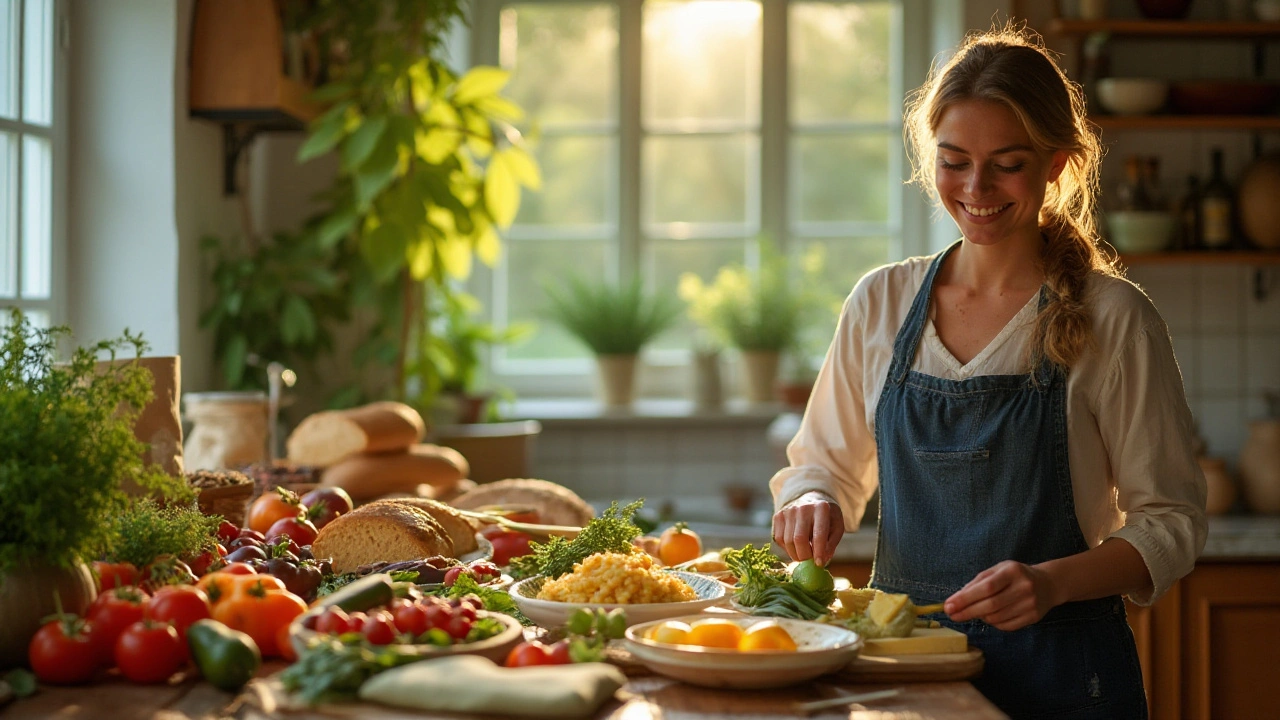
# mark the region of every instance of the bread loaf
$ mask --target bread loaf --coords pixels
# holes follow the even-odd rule
[[[537,509],[542,524],[584,527],[595,515],[593,508],[568,488],[549,481],[537,479],[507,479],[484,484],[453,499],[450,504],[460,509],[474,510],[493,505],[529,505]]]
[[[442,526],[452,541],[455,554],[460,557],[477,549],[476,528],[454,508],[435,500],[424,498],[398,498],[378,501],[372,504],[387,502],[405,504],[427,512]]]
[[[451,539],[442,526],[427,512],[411,506],[391,503],[373,503],[339,516],[320,530],[312,544],[312,552],[316,558],[331,558],[334,573],[352,572],[361,565],[381,561],[393,562],[417,559],[439,555],[451,557],[455,555]]]
[[[421,440],[425,434],[425,424],[416,410],[403,403],[389,402],[378,402],[347,410],[319,412],[306,417],[290,435],[287,441],[288,460],[294,464],[327,467],[358,453],[379,453],[404,450]]]
[[[428,444],[419,444],[401,452],[355,455],[325,469],[321,476],[321,485],[343,487],[357,503],[378,498],[393,493],[418,494],[419,484],[428,484],[440,492],[446,492],[467,475],[469,468],[466,460],[456,450]]]

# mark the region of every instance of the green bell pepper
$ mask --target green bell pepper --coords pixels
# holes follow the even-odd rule
[[[238,691],[255,675],[261,664],[260,651],[253,639],[245,633],[234,630],[215,620],[205,619],[192,624],[186,632],[191,657],[203,676],[212,684],[221,690],[233,692]]]

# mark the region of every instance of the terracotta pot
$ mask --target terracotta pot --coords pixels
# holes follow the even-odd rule
[[[695,352],[693,360],[693,394],[695,410],[703,412],[714,412],[723,409],[723,386],[720,369],[720,352]]]
[[[82,563],[69,569],[45,565],[29,565],[16,567],[6,575],[0,577],[0,640],[0,670],[26,665],[29,643],[46,616],[56,612],[55,594],[60,598],[63,611],[82,615],[97,596],[96,585],[87,565]]]
[[[1250,422],[1250,431],[1240,455],[1240,472],[1242,488],[1247,505],[1254,512],[1268,514],[1280,514],[1280,420],[1263,420]]]
[[[744,391],[749,402],[755,404],[772,402],[774,396],[774,388],[778,373],[780,361],[780,353],[776,351],[742,351],[745,370],[744,377]]]
[[[1205,477],[1207,489],[1206,512],[1210,515],[1221,515],[1227,513],[1233,505],[1238,495],[1237,487],[1227,468],[1225,460],[1220,458],[1200,457],[1198,461]]]
[[[1280,249],[1280,203],[1275,202],[1280,196],[1280,154],[1271,154],[1255,160],[1246,170],[1240,182],[1239,195],[1239,215],[1241,227],[1245,235],[1259,248],[1271,250]]]
[[[599,385],[605,405],[611,407],[629,407],[633,401],[637,355],[600,355],[596,357],[597,363]]]

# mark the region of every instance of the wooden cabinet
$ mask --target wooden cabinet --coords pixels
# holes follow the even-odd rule
[[[1153,720],[1247,720],[1280,717],[1280,562],[1203,562],[1149,608],[1126,603],[1130,625],[1134,633]],[[848,578],[855,587],[865,586],[870,579],[871,563],[865,562],[832,563],[832,574]]]

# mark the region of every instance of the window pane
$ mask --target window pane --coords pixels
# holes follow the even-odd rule
[[[49,313],[43,310],[23,310],[23,314],[28,321],[35,327],[41,329],[48,329],[51,323]],[[0,329],[4,329],[10,327],[10,314],[12,310],[12,306],[0,306]]]
[[[18,71],[18,9],[20,0],[0,0],[0,117],[15,119],[17,114]]]
[[[680,276],[685,272],[693,272],[708,283],[712,282],[720,267],[733,263],[743,263],[745,258],[745,240],[698,240],[652,241],[648,243],[647,272],[658,294],[677,296],[677,288]],[[656,349],[678,349],[691,348],[698,333],[697,327],[684,314],[679,324],[657,339],[652,346]]]
[[[860,237],[856,238],[806,238],[797,242],[796,252],[802,254],[815,244],[823,247],[825,261],[822,268],[819,292],[829,294],[832,302],[831,311],[822,315],[821,321],[805,328],[801,338],[802,346],[811,358],[825,353],[834,332],[839,310],[839,306],[866,272],[890,261],[891,239],[886,237]]]
[[[644,146],[644,189],[645,219],[647,223],[753,223],[756,219],[758,187],[753,180],[758,162],[758,139],[756,135],[712,136],[661,136],[646,138]]]
[[[519,4],[503,9],[500,18],[499,52],[501,65],[513,72],[506,94],[526,110],[530,119],[538,121],[545,127],[563,123],[616,121],[616,105],[618,26],[616,7],[596,4],[533,5]]]
[[[889,180],[890,154],[895,145],[887,133],[851,135],[799,135],[793,137],[792,146],[794,177],[795,220],[799,222],[862,221],[887,222],[889,218]]]
[[[643,7],[643,70],[642,93],[645,122],[695,120],[727,121],[754,124],[759,120],[761,73],[761,9],[759,3],[742,0],[695,0],[691,2],[662,1],[645,3]]]
[[[0,132],[0,297],[9,298],[15,297],[17,292],[17,219],[15,194],[17,189],[17,136],[10,133]]]
[[[538,192],[523,193],[516,223],[549,225],[604,224],[613,222],[612,201],[616,194],[615,148],[617,143],[613,137],[558,137],[544,136],[534,150],[543,176],[543,188]]]
[[[30,299],[50,298],[51,288],[50,276],[52,235],[51,224],[52,191],[50,142],[44,138],[27,135],[22,138],[23,165],[21,194],[22,198],[22,297]]]
[[[789,38],[791,111],[792,121],[798,123],[821,121],[862,121],[885,122],[896,120],[899,108],[891,107],[889,96],[893,22],[898,11],[896,3],[878,2],[838,3],[794,3],[790,8]]]
[[[536,323],[537,329],[531,336],[518,345],[507,348],[506,357],[513,360],[583,358],[592,357],[588,349],[545,315],[546,302],[543,285],[576,273],[595,278],[605,273],[606,241],[531,241],[509,241],[503,272],[508,293],[506,300],[500,307],[504,315],[499,321],[514,322],[530,321]]]
[[[52,115],[53,59],[53,6],[54,0],[27,0],[24,12],[23,65],[23,117],[28,122],[45,125],[50,124]]]

